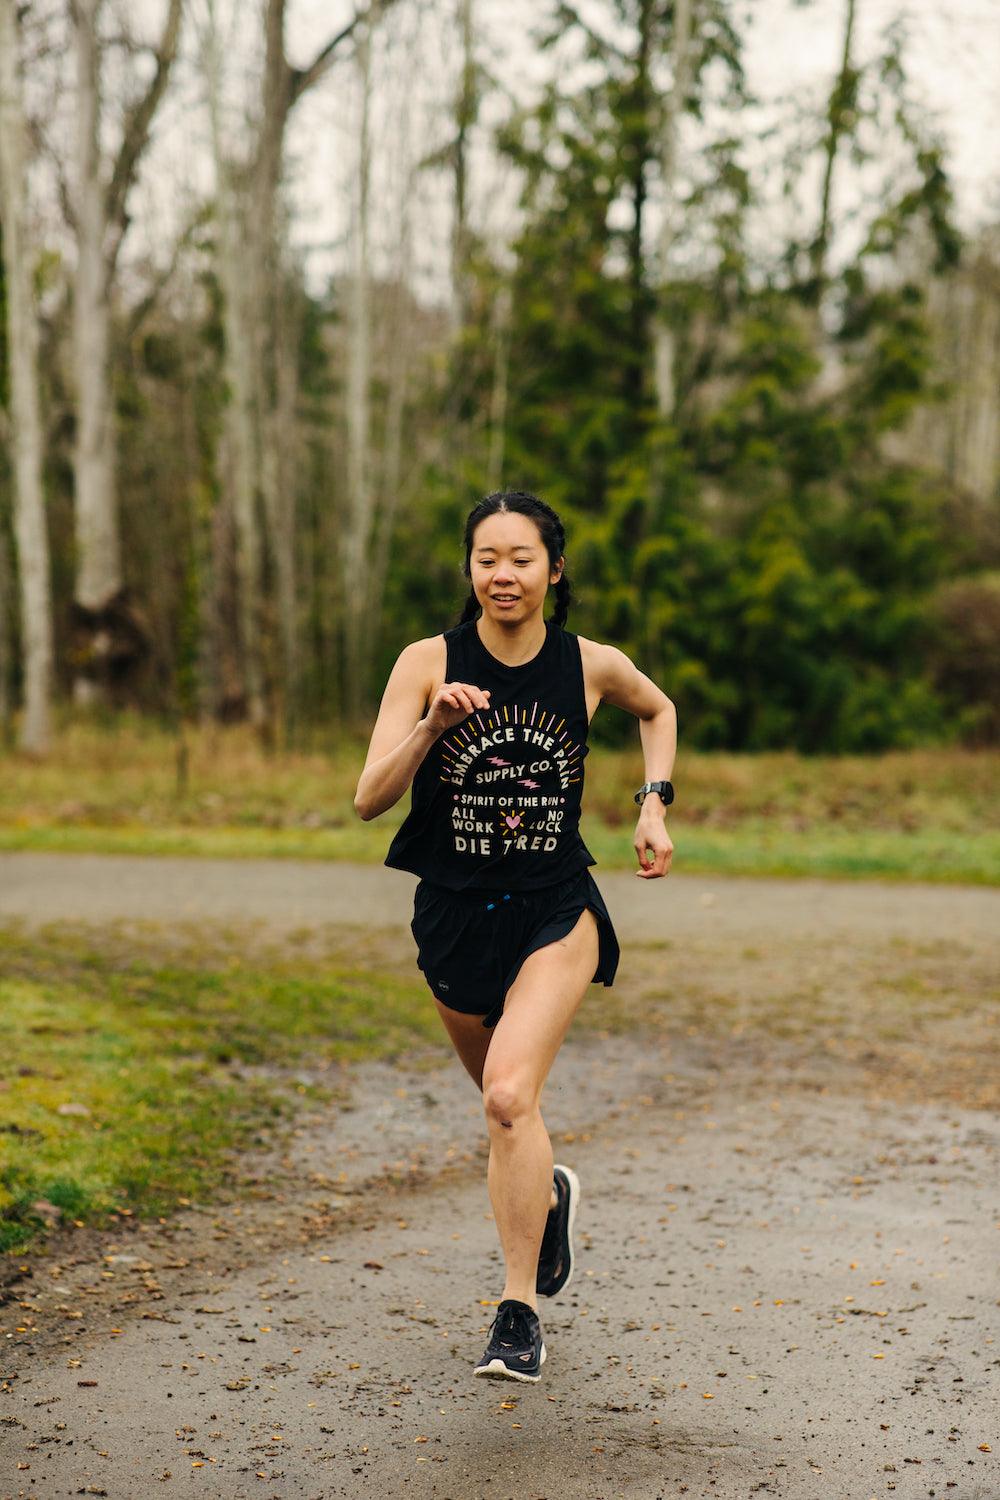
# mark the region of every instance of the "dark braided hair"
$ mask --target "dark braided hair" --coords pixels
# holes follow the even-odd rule
[[[463,574],[471,579],[471,555],[476,527],[488,516],[503,512],[512,512],[525,515],[535,523],[549,556],[550,567],[554,569],[565,553],[565,532],[559,517],[551,507],[530,493],[518,491],[495,492],[479,501],[469,514],[465,530],[465,558]],[[572,587],[564,569],[554,587],[556,604],[552,620],[559,626],[564,626],[572,599]],[[474,619],[480,610],[480,605],[473,588],[464,606],[460,624]]]

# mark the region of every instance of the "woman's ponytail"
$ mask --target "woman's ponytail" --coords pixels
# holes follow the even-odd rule
[[[569,607],[572,602],[572,586],[564,570],[554,587],[555,599],[556,603],[553,618],[555,624],[561,627],[565,626]]]
[[[463,624],[470,620],[475,619],[480,609],[480,605],[473,588],[470,593],[465,603],[464,609],[458,624]]]

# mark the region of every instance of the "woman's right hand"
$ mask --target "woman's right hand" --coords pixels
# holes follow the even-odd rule
[[[423,721],[425,725],[436,737],[450,729],[477,710],[490,708],[490,692],[466,683],[442,683],[431,701]]]

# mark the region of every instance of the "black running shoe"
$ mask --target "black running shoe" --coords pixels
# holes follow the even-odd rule
[[[565,1288],[572,1276],[574,1260],[573,1243],[573,1228],[580,1195],[580,1183],[572,1168],[556,1164],[553,1175],[558,1200],[556,1206],[549,1210],[540,1250],[536,1280],[536,1291],[539,1295],[552,1296]]]
[[[490,1330],[490,1337],[486,1350],[473,1371],[476,1376],[531,1382],[539,1381],[541,1364],[545,1361],[546,1353],[538,1317],[530,1305],[515,1299],[501,1300]]]

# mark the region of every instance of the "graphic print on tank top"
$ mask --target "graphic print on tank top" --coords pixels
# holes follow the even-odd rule
[[[478,711],[441,738],[441,779],[453,788],[451,820],[455,854],[490,860],[498,853],[555,854],[562,835],[569,788],[583,782],[583,749],[566,734],[566,720],[534,701],[529,704],[513,702],[489,711]]]
[[[445,681],[470,683],[490,692],[490,708],[473,712],[436,739],[413,779],[410,810],[392,841],[385,864],[416,873],[431,884],[448,888],[534,889],[564,881],[595,861],[579,833],[589,723],[579,638],[549,620],[542,650],[527,662],[510,667],[487,652],[472,620],[443,633],[446,646]]]

